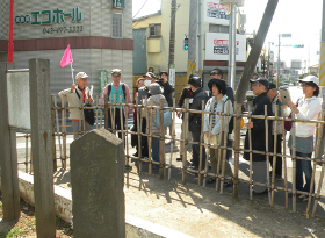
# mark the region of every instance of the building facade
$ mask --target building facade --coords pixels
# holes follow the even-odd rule
[[[80,71],[85,71],[89,76],[88,85],[94,85],[94,94],[98,94],[100,83],[100,70],[107,70],[108,74],[103,74],[108,82],[112,82],[109,72],[114,68],[118,68],[122,70],[122,82],[132,85],[132,52],[133,48],[132,33],[132,0],[95,0],[81,1],[79,0],[67,2],[63,1],[47,1],[33,0],[29,1],[19,0],[15,0],[14,15],[14,69],[21,69],[28,68],[28,62],[29,58],[50,58],[51,94],[56,94],[64,88],[71,86],[72,82],[71,68],[69,64],[63,68],[60,65],[60,61],[68,44],[70,44],[72,53],[74,74],[76,74]],[[9,0],[0,2],[0,61],[7,62],[7,56],[9,13]]]
[[[219,0],[202,0],[202,39],[201,44],[202,48],[203,74],[204,88],[207,89],[210,71],[215,68],[219,68],[225,72],[224,78],[227,82],[229,51],[229,15],[225,15],[225,6],[219,5]],[[133,20],[133,32],[138,31],[146,32],[144,48],[146,51],[146,62],[142,61],[146,66],[147,71],[152,70],[156,73],[168,70],[169,40],[171,21],[171,0],[161,1],[161,10],[159,13],[139,18]],[[186,0],[177,0],[176,4],[175,25],[175,36],[174,59],[176,78],[175,82],[176,90],[178,86],[183,87],[187,84],[186,78],[188,58],[188,50],[184,50],[184,40],[189,34],[189,19],[190,1]],[[233,86],[236,88],[245,65],[246,59],[246,40],[244,27],[245,19],[244,15],[237,14],[238,23],[237,28],[239,33],[236,40],[238,44],[237,53],[237,70],[236,81]],[[196,65],[198,65],[198,53],[196,49]],[[197,39],[196,45],[198,49],[199,43]],[[177,77],[182,79],[177,81]]]

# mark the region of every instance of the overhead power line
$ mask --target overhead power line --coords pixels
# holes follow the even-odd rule
[[[133,17],[134,19],[144,7],[147,1],[148,0],[145,0],[144,4],[143,5]]]

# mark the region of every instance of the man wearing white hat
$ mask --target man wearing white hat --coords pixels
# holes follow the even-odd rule
[[[77,85],[73,84],[72,83],[71,88],[68,88],[58,93],[60,98],[63,99],[65,96],[69,107],[75,107],[72,109],[70,109],[70,118],[72,121],[72,126],[73,132],[78,132],[80,128],[82,132],[83,131],[88,131],[92,129],[92,125],[88,123],[85,119],[85,115],[84,111],[79,109],[82,106],[89,105],[90,107],[93,103],[92,95],[92,91],[87,87],[88,75],[84,72],[80,72],[74,77],[77,81]],[[80,135],[79,133],[74,134],[74,139],[78,139]]]

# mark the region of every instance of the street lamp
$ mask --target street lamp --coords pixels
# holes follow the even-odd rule
[[[275,44],[273,42],[268,42],[268,58],[267,71],[267,75],[268,77],[266,78],[270,79],[270,43],[272,43],[273,46]],[[272,78],[273,80],[273,77]]]

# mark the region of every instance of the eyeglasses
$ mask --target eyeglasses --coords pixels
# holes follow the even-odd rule
[[[303,84],[302,87],[311,87],[311,85],[305,84]]]
[[[218,73],[212,72],[211,71],[210,76],[213,76],[217,74]]]

